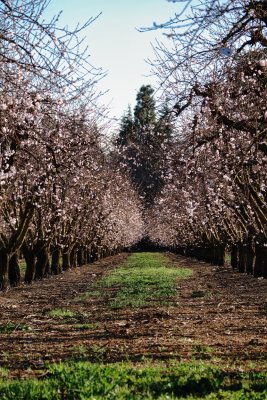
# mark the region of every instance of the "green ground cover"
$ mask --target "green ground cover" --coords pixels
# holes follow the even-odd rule
[[[28,330],[28,326],[27,325],[22,323],[18,324],[15,324],[11,322],[9,322],[3,325],[0,325],[0,333],[4,333],[8,334],[13,332],[16,331],[26,331]]]
[[[169,259],[165,255],[158,253],[134,253],[125,260],[122,265],[102,279],[99,283],[100,287],[113,288],[117,290],[109,305],[113,308],[141,308],[152,304],[154,305],[158,304],[165,305],[169,304],[177,293],[177,279],[187,277],[192,275],[192,270],[187,268],[177,267],[173,267]],[[88,296],[91,294],[88,291]]]
[[[262,400],[267,398],[267,373],[243,373],[235,374],[227,373],[215,366],[195,362],[185,363],[169,362],[168,364],[147,362],[137,365],[130,363],[121,363],[109,364],[82,362],[72,362],[59,364],[48,367],[43,379],[16,380],[0,379],[0,399],[5,400],[71,400],[108,399],[112,400],[171,399],[201,399],[212,400],[219,399],[244,400],[249,399]]]
[[[82,342],[73,345],[71,352],[71,361],[57,364],[46,364],[38,371],[25,370],[25,376],[32,375],[40,377],[36,378],[12,379],[12,371],[0,367],[0,400],[140,400],[144,399],[173,400],[177,399],[198,400],[267,400],[267,371],[258,365],[254,365],[245,370],[230,364],[220,364],[213,355],[213,348],[200,343],[194,346],[191,361],[179,362],[174,358],[163,361],[144,359],[136,363],[128,361],[107,363],[106,350],[99,340],[89,348]],[[88,331],[99,328],[98,322],[92,322],[84,302],[80,310],[78,302],[93,298],[111,309],[122,308],[121,312],[127,313],[127,308],[155,307],[176,303],[178,291],[177,285],[178,280],[192,275],[192,269],[174,266],[166,255],[157,253],[137,253],[129,256],[119,267],[108,274],[74,300],[76,309],[66,308],[55,308],[46,312],[50,319],[72,325],[76,335],[79,330],[84,337]],[[25,330],[24,325],[16,325],[8,323],[0,328],[0,333],[12,333],[16,330]],[[202,290],[193,290],[190,297],[202,299],[210,294]],[[88,355],[93,355],[94,363],[89,361]],[[199,354],[206,356],[199,361]],[[107,301],[102,301],[107,294]]]

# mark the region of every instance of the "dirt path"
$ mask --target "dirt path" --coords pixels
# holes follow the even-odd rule
[[[225,365],[254,363],[259,366],[267,359],[267,281],[232,272],[229,267],[219,268],[171,254],[169,256],[175,265],[189,267],[194,270],[193,276],[178,282],[179,291],[177,297],[171,306],[128,310],[113,310],[109,308],[105,294],[100,298],[96,296],[89,297],[81,301],[78,296],[91,286],[104,274],[121,262],[128,255],[122,254],[79,268],[26,287],[22,286],[0,295],[0,329],[12,322],[17,327],[10,333],[0,332],[0,366],[12,368],[14,375],[28,375],[44,366],[45,361],[58,361],[70,358],[112,361],[128,358],[136,360],[144,356],[164,359],[174,357],[182,360],[192,358],[212,359]],[[49,313],[56,308],[63,308],[75,312],[75,318],[55,318]]]

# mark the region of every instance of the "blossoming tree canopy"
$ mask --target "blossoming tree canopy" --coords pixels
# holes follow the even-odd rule
[[[20,283],[20,272],[18,264],[18,252],[24,256],[27,265],[25,279],[27,283],[75,265],[80,265],[95,258],[118,250],[139,240],[142,230],[141,207],[138,197],[126,178],[110,164],[101,146],[102,122],[100,116],[105,112],[98,103],[99,93],[96,86],[103,73],[101,69],[94,68],[89,61],[87,51],[80,52],[80,32],[94,21],[90,19],[82,26],[72,31],[58,27],[58,16],[48,22],[44,21],[42,15],[50,1],[44,0],[17,1],[0,0],[1,39],[0,60],[1,64],[0,119],[0,167],[1,190],[0,219],[1,223],[0,246],[0,288],[4,289]]]
[[[228,245],[232,250],[232,264],[240,270],[259,276],[267,276],[266,253],[267,244],[266,217],[267,212],[266,181],[267,142],[266,131],[266,90],[267,4],[262,1],[242,1],[237,0],[219,1],[204,1],[185,2],[176,1],[176,5],[181,5],[180,11],[169,22],[154,25],[151,29],[164,29],[174,45],[169,49],[158,44],[156,51],[157,59],[151,66],[161,82],[162,93],[167,93],[172,102],[172,113],[176,115],[180,131],[167,183],[163,191],[158,197],[151,219],[150,234],[157,242],[178,247],[184,252],[215,263],[223,263],[224,248]]]

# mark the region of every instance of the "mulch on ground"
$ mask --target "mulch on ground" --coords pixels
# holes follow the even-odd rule
[[[192,268],[194,276],[178,281],[177,297],[167,306],[152,305],[141,309],[114,309],[110,308],[108,299],[114,295],[113,289],[105,290],[102,296],[92,296],[81,300],[78,296],[88,290],[95,291],[94,284],[105,274],[117,266],[128,254],[122,254],[107,258],[98,262],[68,271],[63,274],[27,286],[23,285],[0,295],[0,328],[11,323],[15,325],[10,333],[0,332],[0,366],[10,368],[13,376],[24,376],[34,374],[41,370],[47,361],[57,362],[69,359],[83,359],[97,361],[139,360],[145,357],[159,359],[175,358],[180,360],[197,359],[211,360],[229,367],[236,365],[245,368],[253,363],[261,368],[267,360],[267,280],[257,279],[231,270],[230,266],[218,267],[173,254],[167,253],[174,265]],[[76,318],[52,318],[50,312],[57,308],[67,309],[75,312]]]

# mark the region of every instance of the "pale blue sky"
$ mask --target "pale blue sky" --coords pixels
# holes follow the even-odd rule
[[[53,14],[61,10],[63,11],[59,25],[67,25],[71,28],[78,22],[82,22],[102,12],[102,14],[85,32],[91,56],[91,63],[108,71],[108,75],[100,84],[101,91],[109,89],[109,93],[102,99],[107,105],[110,101],[111,114],[119,118],[127,108],[128,104],[134,105],[137,91],[143,83],[155,85],[156,81],[154,77],[147,77],[150,73],[150,68],[144,60],[148,58],[153,58],[153,51],[150,43],[155,42],[155,38],[167,42],[161,31],[155,31],[143,33],[138,32],[135,28],[147,26],[152,26],[154,21],[160,23],[170,18],[177,10],[177,5],[165,0],[52,0],[48,11]]]

